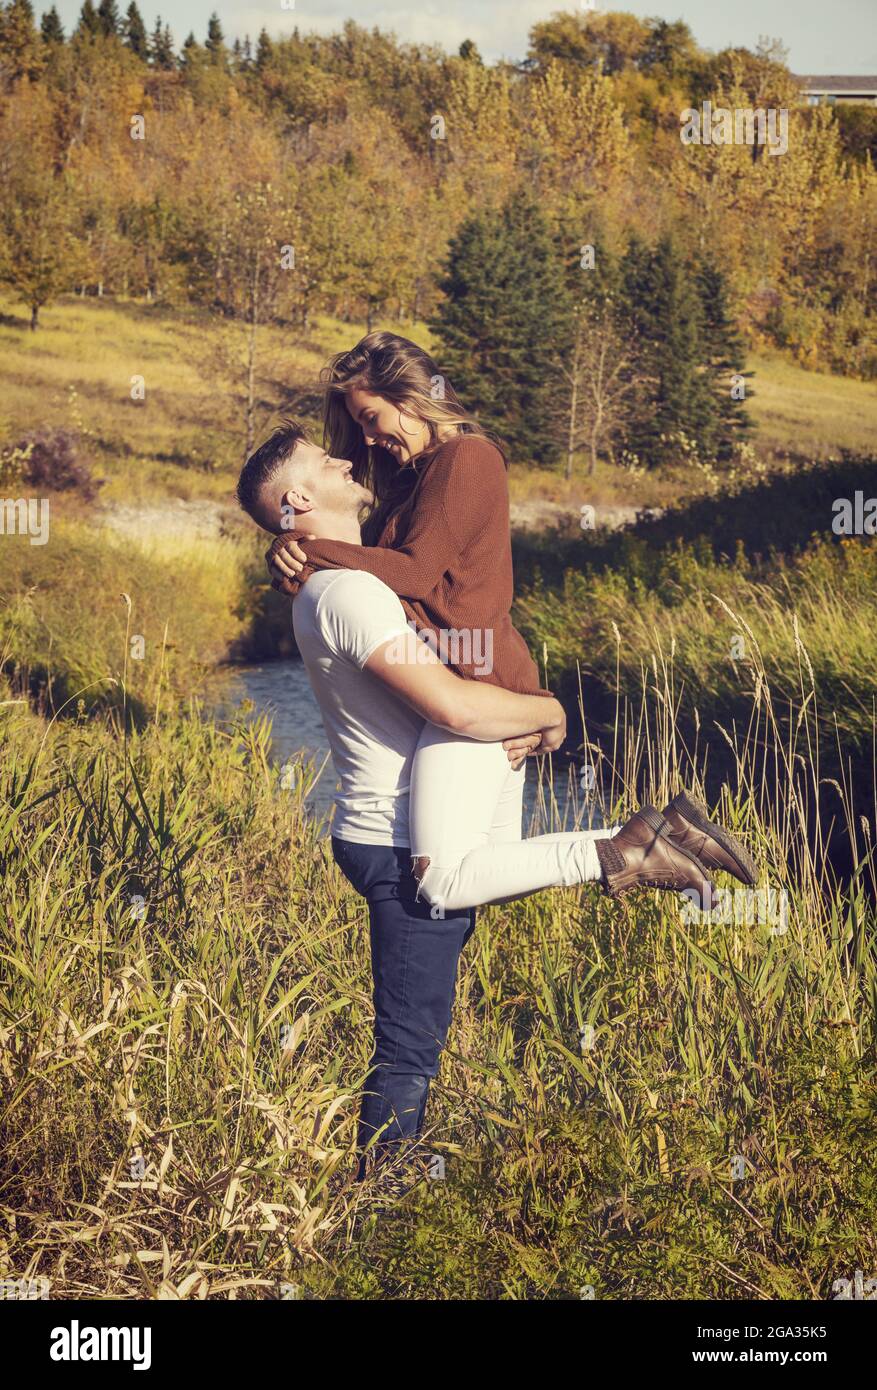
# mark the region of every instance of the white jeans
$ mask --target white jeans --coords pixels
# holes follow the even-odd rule
[[[428,856],[430,863],[420,882],[420,894],[430,903],[450,911],[521,897],[548,887],[579,884],[601,878],[601,872],[594,841],[615,834],[614,828],[552,834],[521,839],[525,767],[513,770],[501,745],[460,738],[426,723],[414,757],[410,787],[409,820],[411,857]]]

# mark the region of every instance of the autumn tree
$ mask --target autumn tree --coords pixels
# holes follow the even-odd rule
[[[623,177],[630,167],[632,151],[622,112],[615,99],[612,82],[595,71],[572,71],[552,60],[539,76],[533,79],[528,90],[528,132],[530,140],[527,156],[536,185],[553,207],[559,209],[606,190],[613,181]]]
[[[488,68],[469,59],[455,58],[448,63],[449,74],[443,97],[423,115],[420,138],[438,177],[443,179],[446,195],[465,209],[475,202],[497,204],[507,198],[516,181],[516,164],[521,136],[521,124],[514,110],[512,84],[507,71]]]
[[[50,100],[44,88],[25,86],[7,105],[0,118],[0,180],[5,192],[0,208],[0,279],[30,311],[30,329],[37,330],[40,310],[76,282],[80,256],[73,223],[73,200],[68,178],[55,170]]]
[[[221,375],[231,378],[244,451],[251,451],[263,409],[276,410],[271,381],[284,373],[275,363],[269,328],[283,321],[290,335],[302,318],[302,299],[308,283],[308,253],[302,234],[296,168],[271,126],[250,110],[237,109],[226,114],[187,107],[174,122],[174,129],[159,136],[180,152],[180,175],[186,193],[170,211],[173,218],[164,257],[172,257],[185,279],[188,295],[219,312],[228,323],[218,350]],[[161,160],[154,171],[154,198],[162,197]]]
[[[542,71],[557,61],[589,69],[600,67],[606,75],[613,75],[639,62],[646,51],[649,41],[649,25],[629,13],[609,11],[581,13],[562,12],[534,25],[530,34],[530,62]]]
[[[10,0],[10,3],[0,5],[0,74],[6,81],[11,82],[23,77],[33,80],[39,77],[44,67],[44,56],[42,40],[34,21],[33,7],[30,0]]]
[[[277,321],[283,308],[288,308],[296,278],[296,235],[297,219],[292,200],[270,182],[248,186],[236,194],[226,228],[226,297],[244,323],[243,370],[236,373],[236,389],[242,405],[243,426],[243,458],[251,454],[263,417],[277,408],[270,398],[263,406],[260,397],[260,387],[275,360],[265,346],[265,329]]]
[[[618,327],[610,298],[602,303],[585,298],[573,306],[567,347],[556,354],[556,367],[564,387],[557,397],[556,427],[565,455],[565,477],[572,478],[575,455],[582,450],[588,454],[588,473],[593,475],[601,454],[614,461],[616,445],[626,437],[630,401],[635,388],[635,354],[629,335]]]
[[[393,304],[395,313],[410,311],[419,281],[428,276],[436,260],[423,254],[424,241],[431,229],[418,224],[427,210],[423,207],[424,176],[383,110],[362,106],[344,120],[331,123],[310,138],[310,156],[302,172],[301,201],[313,272],[322,303],[347,318],[362,316],[368,331],[386,304]]]

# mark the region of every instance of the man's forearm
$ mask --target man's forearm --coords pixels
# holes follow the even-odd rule
[[[487,742],[499,742],[525,734],[540,732],[547,752],[553,740],[556,747],[565,732],[565,717],[562,707],[554,697],[513,693],[499,686],[458,676],[443,665],[433,651],[409,629],[405,633],[392,636],[377,646],[363,667],[425,720],[460,736]]]
[[[459,710],[455,717],[455,731],[478,741],[497,742],[519,735],[557,728],[561,721],[563,714],[555,699],[514,693],[497,686],[478,683],[473,680],[461,680],[459,684]]]

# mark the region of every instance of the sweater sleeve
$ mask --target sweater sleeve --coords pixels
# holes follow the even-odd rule
[[[446,451],[439,452],[426,471],[418,488],[411,523],[395,547],[365,546],[330,540],[312,540],[300,542],[313,568],[345,568],[361,570],[375,575],[401,596],[416,600],[429,597],[454,559],[500,506],[505,504],[506,470],[500,453],[488,441],[464,437]]]

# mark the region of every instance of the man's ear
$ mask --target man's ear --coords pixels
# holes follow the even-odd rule
[[[313,510],[314,503],[302,492],[298,488],[290,487],[280,497],[281,511],[285,511],[287,516],[292,509],[297,513],[305,513]]]

